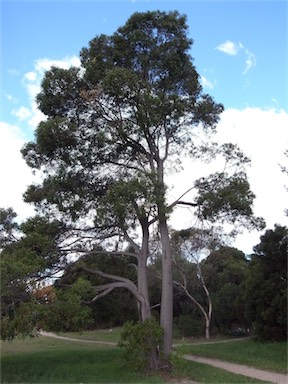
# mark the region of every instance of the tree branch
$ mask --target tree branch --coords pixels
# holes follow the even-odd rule
[[[137,258],[138,258],[138,255],[135,253],[123,251],[112,251],[96,250],[92,250],[92,251],[79,248],[73,248],[69,249],[64,249],[60,250],[63,252],[84,253],[85,253],[85,255],[97,254],[104,255],[102,254],[113,256],[131,256]]]
[[[194,203],[182,201],[178,200],[180,201],[176,201],[169,207],[172,207],[176,205],[185,205],[195,207],[199,206],[198,205],[197,203]]]

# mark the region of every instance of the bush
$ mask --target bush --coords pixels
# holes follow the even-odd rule
[[[162,364],[160,356],[160,347],[164,332],[153,316],[152,318],[146,320],[142,323],[133,324],[132,322],[129,322],[124,325],[120,338],[119,346],[125,349],[127,353],[126,357],[131,366],[136,369],[154,371],[162,368]]]

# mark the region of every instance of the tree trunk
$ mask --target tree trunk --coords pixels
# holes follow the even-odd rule
[[[172,261],[170,243],[166,218],[164,217],[159,222],[162,250],[162,287],[161,306],[160,323],[164,331],[164,338],[163,351],[164,357],[168,357],[171,352],[172,348],[173,319],[173,289],[172,266]]]
[[[158,218],[162,252],[162,284],[161,301],[160,324],[164,330],[163,347],[162,353],[170,368],[169,359],[169,355],[172,349],[173,317],[173,288],[172,265],[172,260],[170,239],[168,229],[166,215],[165,197],[164,174],[164,160],[158,159],[158,170],[157,168],[159,187],[159,195],[157,196]]]
[[[138,264],[138,291],[143,298],[143,302],[139,303],[140,307],[139,312],[140,321],[143,322],[151,317],[150,301],[148,289],[147,272],[148,247],[149,236],[148,224],[146,228],[143,224],[142,226],[142,242],[141,255],[139,255]]]
[[[210,339],[210,320],[208,319],[206,319],[206,324],[205,333],[206,339]]]

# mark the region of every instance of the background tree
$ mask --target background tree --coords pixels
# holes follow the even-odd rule
[[[235,248],[227,246],[223,246],[216,250],[212,251],[203,263],[203,268],[206,283],[210,292],[214,310],[213,313],[213,322],[217,327],[219,332],[223,334],[233,332],[232,325],[236,325],[244,331],[249,325],[244,316],[244,283],[248,271],[249,263],[243,252]]]
[[[245,302],[245,315],[252,324],[256,336],[261,340],[286,340],[287,336],[287,260],[288,238],[288,231],[286,227],[275,225],[274,230],[267,230],[264,235],[260,237],[261,241],[258,245],[254,247],[254,253],[251,257],[251,263],[249,269],[249,273],[246,281]]]
[[[32,202],[43,215],[60,219],[66,226],[66,242],[59,248],[68,255],[95,254],[95,246],[104,241],[106,250],[110,244],[109,253],[114,255],[123,254],[128,244],[133,250],[133,255],[137,264],[137,282],[121,277],[98,271],[99,276],[110,278],[111,284],[102,287],[103,292],[110,292],[111,285],[123,287],[131,291],[139,303],[142,322],[151,316],[147,280],[147,262],[149,255],[149,239],[151,228],[157,226],[160,234],[162,270],[161,310],[160,323],[164,330],[163,353],[167,359],[172,347],[173,296],[171,247],[167,221],[170,214],[177,205],[188,203],[181,198],[169,204],[165,175],[171,170],[178,168],[184,156],[211,160],[223,156],[223,171],[199,180],[190,180],[195,193],[188,202],[202,220],[239,222],[248,227],[257,227],[261,222],[253,217],[251,206],[254,196],[250,189],[243,167],[250,162],[236,146],[231,144],[217,145],[209,139],[215,131],[223,106],[215,103],[211,97],[203,93],[190,53],[192,40],[188,38],[186,17],[176,12],[156,12],[135,13],[112,36],[100,35],[90,41],[89,46],[81,51],[81,69],[73,68],[66,70],[54,67],[44,75],[41,91],[37,98],[39,108],[46,116],[46,120],[40,123],[35,134],[35,142],[28,143],[22,151],[28,165],[42,174],[43,183],[29,187],[25,195],[26,202]]]
[[[208,252],[218,247],[221,243],[219,235],[213,232],[213,229],[207,230],[196,228],[189,228],[191,229],[182,230],[174,232],[172,238],[174,261],[179,277],[174,278],[174,282],[185,294],[199,310],[204,319],[205,325],[205,335],[208,340],[210,337],[210,331],[213,307],[210,293],[206,283],[201,264],[201,258],[205,257]],[[197,277],[196,284],[189,289],[188,285],[188,281],[195,276]],[[204,301],[201,294],[199,298],[199,285],[204,295]]]

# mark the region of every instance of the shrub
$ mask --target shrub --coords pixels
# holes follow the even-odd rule
[[[152,371],[154,371],[162,368],[162,363],[160,353],[160,347],[162,340],[164,331],[153,317],[146,320],[142,323],[139,322],[135,324],[128,322],[124,325],[120,338],[119,346],[125,349],[128,362],[136,369],[142,369]]]

